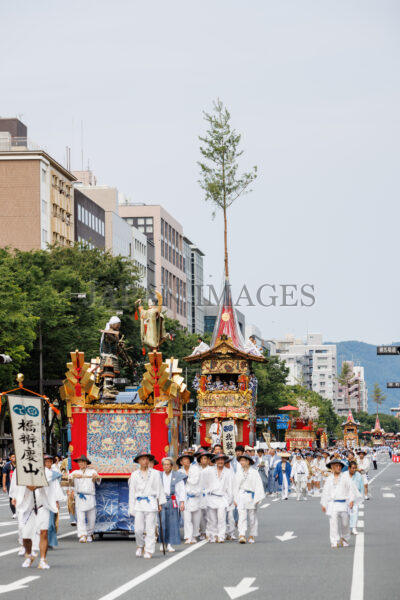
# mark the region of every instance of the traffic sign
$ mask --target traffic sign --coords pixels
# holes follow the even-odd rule
[[[279,416],[278,414],[278,422],[280,421],[282,422],[289,421],[289,415],[280,414]]]
[[[400,388],[400,382],[387,382],[387,388]]]
[[[278,420],[277,425],[277,429],[288,429],[288,422],[279,422]]]
[[[377,346],[377,355],[399,355],[400,353],[400,346],[388,345],[390,346]]]

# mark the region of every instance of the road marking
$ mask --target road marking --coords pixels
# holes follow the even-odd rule
[[[360,517],[364,517],[364,511],[359,511],[359,515]]]
[[[357,525],[357,527],[361,527],[360,528],[364,527],[364,521],[362,520],[358,520]]]
[[[367,483],[369,484],[367,485],[371,486],[372,482],[377,478],[384,473],[387,468],[391,466],[392,463],[388,463],[386,467],[385,467]]]
[[[26,584],[30,582],[39,578],[41,577],[39,576],[30,576],[23,578],[16,581],[12,583],[4,585],[0,585],[0,594],[18,590],[29,587]]]
[[[100,600],[114,600],[152,577],[186,556],[195,551],[207,543],[207,539],[195,544],[189,548],[170,558],[146,572],[122,585],[99,599]]]
[[[13,531],[1,534],[0,533],[0,538],[15,534],[18,534],[18,530],[13,530]]]
[[[0,522],[0,527],[8,526],[12,525],[13,526],[16,524],[12,521],[8,522]]]
[[[246,577],[241,580],[237,586],[233,587],[224,587],[224,589],[227,593],[231,600],[234,600],[240,597],[248,594],[259,589],[258,587],[251,587],[254,582],[256,578],[254,577]]]
[[[350,600],[364,600],[364,533],[360,532],[356,537],[354,556],[353,563],[353,570],[351,590]]]
[[[277,499],[273,499],[272,502],[276,502],[280,500],[279,498],[275,498]]]
[[[19,548],[19,547],[9,550],[5,551],[4,551],[0,553],[0,557],[4,556],[18,552]]]
[[[292,531],[287,531],[281,536],[275,536],[277,539],[283,542],[292,540],[293,539],[297,538],[298,537],[293,535],[294,532]]]
[[[395,498],[396,496],[395,494],[391,493],[383,493],[383,497],[386,498]]]
[[[265,504],[260,507],[262,509],[267,507],[271,505],[268,503]]]
[[[379,489],[384,490],[391,490],[391,487],[382,487]]]
[[[57,539],[60,539],[68,537],[73,535],[77,536],[77,534],[76,530],[74,531],[73,531],[60,535],[57,536]]]

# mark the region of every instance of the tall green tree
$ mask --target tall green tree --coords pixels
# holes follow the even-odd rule
[[[285,398],[286,380],[290,370],[286,366],[285,362],[280,360],[277,356],[266,357],[266,363],[253,363],[253,370],[258,380],[257,405],[257,413],[261,415],[266,414],[272,414],[277,413],[278,409],[282,404]]]
[[[384,395],[378,383],[374,383],[373,394],[372,399],[373,401],[376,405],[376,412],[378,415],[379,409],[379,408],[384,402],[386,398],[386,395]]]
[[[231,127],[231,115],[220,99],[213,103],[213,113],[203,113],[208,126],[207,134],[203,137],[199,136],[201,142],[200,151],[203,159],[199,162],[200,170],[200,186],[205,192],[205,200],[211,202],[215,208],[222,208],[224,223],[224,253],[225,279],[229,278],[228,257],[227,226],[227,210],[238,197],[251,190],[248,188],[257,175],[257,166],[253,167],[251,171],[238,175],[238,158],[244,153],[238,149],[242,136]]]
[[[350,382],[353,377],[353,373],[351,368],[348,362],[344,361],[342,365],[341,373],[338,375],[337,380],[339,384],[343,387],[345,395],[345,403],[347,403],[350,410],[349,389]]]

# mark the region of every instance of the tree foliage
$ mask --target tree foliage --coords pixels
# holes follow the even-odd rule
[[[362,431],[371,431],[375,425],[376,415],[361,411],[353,414],[355,420],[360,422],[359,435],[363,438]],[[379,420],[382,428],[384,429],[386,433],[396,433],[400,431],[400,420],[393,416],[381,413],[379,416]],[[369,439],[368,435],[365,439]]]
[[[376,411],[378,414],[379,408],[379,406],[383,404],[386,398],[386,395],[384,395],[378,383],[374,383],[373,393],[372,398],[373,401],[376,405]]]

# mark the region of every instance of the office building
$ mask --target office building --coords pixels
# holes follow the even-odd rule
[[[129,224],[140,230],[154,244],[155,274],[155,289],[162,290],[163,298],[163,304],[169,317],[178,320],[183,327],[187,327],[187,308],[186,304],[187,292],[186,276],[183,257],[183,232],[181,224],[168,213],[164,208],[159,205],[134,204],[122,198],[118,213]]]
[[[98,204],[94,202],[79,189],[75,187],[74,192],[75,226],[75,241],[87,244],[90,247],[105,248],[105,211]]]
[[[319,394],[324,398],[330,400],[334,406],[338,396],[337,379],[337,367],[336,346],[323,344],[322,338],[322,334],[307,334],[306,343],[298,343],[302,341],[287,335],[284,341],[276,341],[276,352],[280,359],[284,361],[289,369],[289,373],[287,381],[287,385],[302,385]]]
[[[363,411],[368,412],[368,391],[364,375],[364,367],[355,365],[353,361],[343,361],[342,366],[346,363],[349,367],[349,376],[348,385],[344,386],[339,383],[338,386],[338,394],[334,406],[336,412],[340,415],[347,415],[349,410],[356,412]]]
[[[28,140],[26,126],[18,119],[0,119],[0,205],[2,209],[2,216],[0,222],[0,235],[1,245],[26,251],[40,249],[46,249],[48,244],[55,244],[69,246],[74,244],[74,209],[73,186],[75,177],[46,152]]]
[[[203,261],[204,253],[186,237],[183,237],[183,246],[184,264],[186,276],[187,302],[187,327],[189,332],[200,334],[204,333],[204,306],[202,301],[203,295],[204,276],[203,271]]]

